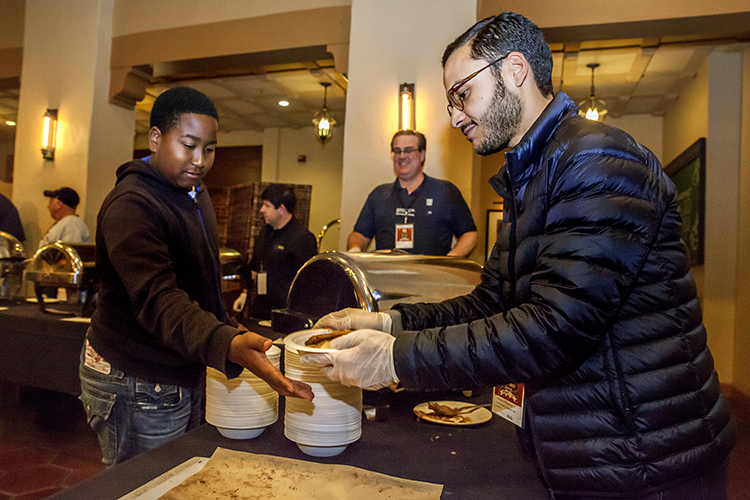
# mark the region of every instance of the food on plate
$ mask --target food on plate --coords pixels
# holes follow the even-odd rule
[[[322,334],[314,335],[305,341],[305,345],[310,347],[317,348],[330,348],[330,341],[334,339],[342,336],[347,334],[352,331],[348,329],[343,330],[332,330],[327,333]]]
[[[432,410],[435,415],[445,417],[454,417],[460,414],[460,413],[466,409],[462,407],[452,407],[435,402],[428,402],[428,408]]]

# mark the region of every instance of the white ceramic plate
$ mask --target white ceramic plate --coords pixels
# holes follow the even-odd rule
[[[463,413],[458,417],[449,418],[437,416],[429,407],[427,402],[415,406],[413,411],[419,418],[431,422],[445,425],[464,426],[475,425],[489,421],[492,417],[492,413],[487,408],[475,405],[471,403],[456,401],[434,401],[436,403],[453,408],[468,408],[472,410]]]
[[[310,337],[330,332],[332,330],[326,329],[315,329],[311,330],[305,330],[292,333],[285,337],[284,341],[285,345],[300,352],[315,353],[337,352],[337,349],[325,348],[317,348],[305,345],[305,343]]]

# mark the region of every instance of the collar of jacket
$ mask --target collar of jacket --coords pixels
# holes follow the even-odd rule
[[[563,118],[568,114],[577,113],[578,108],[569,96],[563,92],[559,92],[546,107],[518,144],[512,149],[505,153],[506,162],[501,168],[499,172],[490,179],[490,183],[493,188],[500,196],[507,198],[506,172],[514,179],[518,179],[524,172],[534,159],[538,157]]]
[[[180,196],[190,193],[176,186],[169,182],[159,170],[152,163],[139,159],[134,159],[123,164],[117,169],[116,173],[117,177],[116,184],[118,184],[130,174],[138,174],[145,175],[152,178],[162,186]],[[199,194],[206,189],[202,180],[196,186],[196,190]]]

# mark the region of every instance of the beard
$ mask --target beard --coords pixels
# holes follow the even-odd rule
[[[476,148],[477,154],[485,156],[499,152],[507,148],[511,139],[518,132],[521,120],[522,110],[522,104],[518,95],[508,91],[501,78],[497,83],[492,100],[484,114],[477,121],[484,134],[484,138]]]

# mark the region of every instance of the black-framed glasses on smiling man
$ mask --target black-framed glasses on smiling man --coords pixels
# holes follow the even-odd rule
[[[510,53],[497,59],[478,70],[451,86],[447,93],[449,103],[447,106],[447,110],[450,116],[452,116],[453,108],[462,111],[464,108],[463,96],[459,92],[460,88],[462,87],[483,71],[497,63],[508,57]]]
[[[393,148],[391,152],[392,156],[398,156],[402,154],[409,155],[415,152],[419,151],[419,149],[411,147],[408,147],[403,149],[397,148]]]

